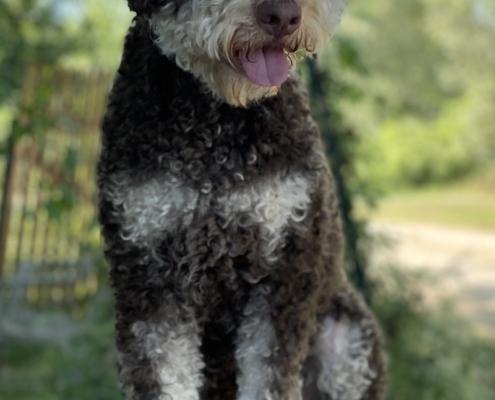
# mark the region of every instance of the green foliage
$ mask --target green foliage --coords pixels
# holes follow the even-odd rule
[[[357,171],[362,180],[380,189],[390,190],[402,185],[420,185],[457,179],[495,159],[495,114],[492,107],[495,102],[495,57],[490,49],[495,39],[495,16],[490,2],[483,0],[406,0],[399,2],[379,0],[372,2],[350,2],[340,31],[325,61],[343,87],[348,87],[346,93],[356,94],[342,97],[338,91],[329,94],[338,98],[340,110],[347,125],[355,128],[361,139],[358,149]]]
[[[97,0],[80,1],[70,0],[59,1],[51,0],[38,1],[34,0],[0,0],[0,35],[3,39],[0,43],[0,105],[8,101],[15,103],[18,99],[26,66],[34,64],[66,66],[71,68],[100,69],[114,70],[119,63],[123,39],[132,15],[128,10],[124,1],[116,0],[101,1]]]
[[[82,37],[86,46],[67,54],[63,61],[63,65],[70,68],[83,69],[95,69],[113,72],[117,68],[121,58],[123,43],[126,32],[131,23],[132,18],[134,14],[130,12],[125,1],[121,0],[87,0],[83,3],[80,3],[83,17],[75,20],[68,21],[74,31],[78,36]]]
[[[52,1],[18,0],[0,0],[0,35],[3,39],[0,43],[0,104],[12,99],[16,92],[21,87],[25,66],[33,63],[42,64],[54,64],[64,55],[82,47],[84,43],[82,38],[68,31],[67,26],[57,15],[56,11],[57,3]]]
[[[67,347],[53,342],[51,344],[12,339],[0,343],[0,400],[69,400],[121,400],[122,397],[118,388],[115,365],[115,354],[113,350],[113,327],[110,304],[107,298],[103,303],[99,301],[93,305],[94,311],[99,313],[87,322],[93,323],[89,328],[86,323],[80,323],[79,327],[81,334],[74,338]]]
[[[495,400],[495,343],[484,340],[474,334],[463,320],[456,316],[446,304],[435,308],[426,304],[422,297],[424,287],[430,287],[435,284],[425,275],[401,272],[399,269],[391,268],[382,271],[375,282],[373,304],[386,336],[390,377],[389,391],[386,400]]]
[[[43,345],[18,342],[9,342],[2,357],[4,364],[1,375],[0,400],[31,400],[35,398],[39,400],[85,400],[89,399],[100,400],[121,400],[121,396],[117,387],[112,358],[108,351],[111,342],[95,333],[91,333],[83,336],[66,349],[60,348],[54,345]]]
[[[410,116],[406,116],[399,119],[391,118],[382,122],[379,134],[369,137],[366,143],[362,143],[361,152],[362,159],[358,160],[361,175],[364,179],[379,183],[394,185],[402,181],[417,185],[427,184],[433,182],[446,182],[459,179],[474,170],[482,160],[486,160],[486,147],[482,146],[480,138],[470,136],[470,127],[462,119],[457,112],[458,106],[452,105],[451,107],[445,106],[444,114],[432,121],[424,121]]]

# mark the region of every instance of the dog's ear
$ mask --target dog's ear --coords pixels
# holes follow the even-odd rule
[[[136,12],[138,16],[150,17],[154,13],[158,12],[162,8],[168,4],[173,3],[176,8],[178,8],[188,0],[128,0],[128,5],[131,11]]]

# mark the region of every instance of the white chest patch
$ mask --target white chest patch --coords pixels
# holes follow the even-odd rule
[[[153,242],[165,232],[177,230],[180,226],[189,225],[192,221],[197,205],[199,194],[196,190],[188,187],[176,179],[167,175],[161,178],[154,178],[140,185],[134,185],[128,177],[114,178],[110,196],[114,205],[121,208],[122,237],[126,240],[148,247],[153,247]]]
[[[261,251],[263,256],[269,261],[275,261],[277,257],[276,252],[283,240],[288,226],[299,227],[301,222],[306,218],[310,201],[310,181],[298,173],[283,179],[273,179],[229,194],[218,199],[219,203],[223,206],[219,214],[229,223],[233,223],[238,219],[243,227],[260,226]]]
[[[150,247],[166,232],[172,232],[191,224],[196,216],[204,215],[210,211],[206,206],[216,193],[203,194],[168,175],[159,178],[157,177],[139,185],[133,184],[128,177],[115,177],[109,193],[112,201],[119,209],[118,218],[122,220],[122,237],[134,243]],[[312,181],[301,174],[295,174],[284,178],[272,178],[263,182],[237,190],[233,190],[227,194],[216,198],[215,212],[225,223],[224,227],[259,227],[262,253],[268,260],[276,260],[276,251],[282,242],[288,227],[301,228],[301,222],[306,218],[310,201]]]

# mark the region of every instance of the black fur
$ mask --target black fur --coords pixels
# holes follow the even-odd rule
[[[138,16],[149,17],[154,13],[158,11],[163,7],[169,3],[173,3],[177,8],[179,7],[188,0],[128,0],[128,5],[131,11],[136,12]]]

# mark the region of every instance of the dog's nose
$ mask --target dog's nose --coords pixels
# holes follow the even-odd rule
[[[302,13],[301,8],[297,2],[293,0],[286,1],[274,0],[265,0],[256,7],[256,18],[259,25],[269,34],[278,38],[292,34],[298,29],[301,23]]]

